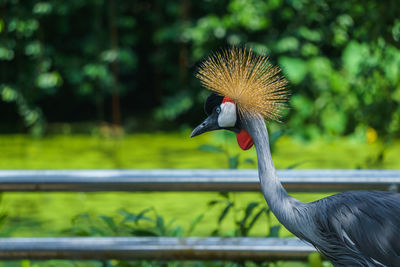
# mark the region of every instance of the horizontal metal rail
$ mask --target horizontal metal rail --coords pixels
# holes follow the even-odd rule
[[[27,170],[6,170],[0,171],[0,191],[244,191],[260,191],[257,170],[163,170],[158,170]],[[400,183],[400,170],[278,170],[277,173],[286,189],[292,192],[335,192],[351,190],[387,190],[398,191]]]
[[[0,238],[0,259],[5,260],[29,258],[30,259],[80,259],[103,260],[107,259],[152,260],[227,260],[231,261],[246,260],[306,260],[309,253],[314,252],[314,248],[298,239],[290,238],[219,238],[215,237],[203,238],[146,237],[140,238],[134,237],[63,237],[61,238]]]

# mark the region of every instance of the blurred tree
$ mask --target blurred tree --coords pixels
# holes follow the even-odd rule
[[[40,135],[46,122],[65,121],[109,121],[116,124],[133,121],[133,128],[174,127],[182,122],[199,121],[203,101],[207,93],[193,76],[198,61],[215,49],[232,45],[246,45],[258,53],[267,53],[273,62],[280,65],[291,84],[292,97],[287,119],[292,132],[307,138],[323,135],[365,134],[370,127],[376,130],[378,137],[390,138],[400,136],[400,21],[398,17],[400,10],[397,0],[379,1],[279,0],[254,0],[192,1],[188,0],[164,1],[79,0],[63,1],[59,0],[49,1],[25,0],[0,0],[0,91],[2,102],[0,112],[10,114],[5,122],[16,130],[23,124],[15,122],[19,113],[24,125]]]

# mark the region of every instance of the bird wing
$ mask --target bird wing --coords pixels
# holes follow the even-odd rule
[[[322,236],[320,243],[314,245],[330,258],[340,257],[351,266],[349,263],[355,259],[359,262],[364,262],[358,266],[400,266],[400,194],[385,192],[352,191],[334,195],[316,202],[316,227],[318,230],[318,235]],[[322,248],[318,248],[319,244]]]

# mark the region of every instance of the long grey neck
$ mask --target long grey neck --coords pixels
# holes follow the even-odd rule
[[[289,196],[278,179],[271,155],[269,143],[268,132],[264,120],[261,116],[256,115],[244,118],[243,128],[251,135],[257,152],[259,177],[262,192],[270,208],[277,218],[286,228],[297,236],[302,237],[302,226],[307,223],[302,220],[303,216],[302,211],[304,211],[306,204],[303,203]]]

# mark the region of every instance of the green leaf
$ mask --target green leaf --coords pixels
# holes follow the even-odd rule
[[[240,155],[238,153],[237,155],[231,156],[229,156],[229,169],[237,169],[239,164],[239,159]]]
[[[266,211],[266,209],[268,208],[264,207],[262,209],[258,211],[252,219],[247,228],[248,233],[253,227],[262,214]]]
[[[204,145],[200,145],[198,148],[199,151],[212,152],[221,153],[225,152],[224,151],[221,147],[213,145],[206,144]]]
[[[210,234],[210,236],[219,236],[219,229],[217,228],[213,230]]]
[[[244,161],[244,163],[255,165],[256,163],[254,159],[250,158],[246,158]]]
[[[102,216],[99,216],[107,225],[110,229],[114,231],[117,228],[113,218],[108,216],[100,215]]]
[[[250,202],[247,206],[245,210],[245,215],[240,223],[245,224],[247,220],[251,215],[255,207],[256,208],[260,203],[258,202]]]
[[[1,47],[0,45],[0,61],[3,60],[7,61],[11,61],[14,57],[14,51],[5,47]]]
[[[187,235],[190,235],[194,230],[200,221],[204,218],[204,214],[199,214],[190,224],[188,231],[187,230]]]
[[[183,236],[183,230],[181,226],[177,226],[175,227],[171,230],[169,232],[168,236],[181,237]]]
[[[94,80],[98,80],[105,81],[109,82],[110,74],[106,66],[101,64],[88,64],[83,67],[83,73],[88,77]]]
[[[172,120],[176,118],[178,116],[192,107],[193,103],[193,97],[189,94],[186,92],[181,92],[169,97],[165,98],[161,107],[157,108],[155,114],[155,118],[161,121],[166,119],[168,120]]]
[[[131,232],[133,234],[131,235],[138,236],[158,236],[160,235],[155,232],[151,230],[145,229],[136,229]]]
[[[161,235],[165,235],[165,229],[166,231],[163,218],[161,216],[157,216],[156,223],[156,227],[158,230],[160,234]]]
[[[28,43],[25,48],[25,54],[28,56],[38,56],[40,54],[41,50],[41,46],[39,41],[35,41]]]
[[[220,192],[217,194],[226,199],[228,199],[230,198],[230,193],[228,192]]]
[[[122,222],[133,222],[137,224],[142,220],[147,221],[152,221],[152,219],[143,215],[150,211],[150,209],[143,209],[138,215],[130,213],[124,210],[121,210],[118,212],[124,216],[124,218]]]
[[[307,63],[302,60],[298,58],[282,57],[279,60],[279,64],[280,64],[283,70],[284,74],[286,74],[288,78],[292,83],[297,84],[298,84],[303,81],[307,73]]]
[[[72,224],[76,224],[78,221],[83,219],[84,220],[88,220],[90,219],[90,215],[87,213],[81,213],[83,214],[79,214],[75,216],[71,219]]]
[[[107,231],[106,229],[95,226],[92,225],[91,227],[90,225],[89,236],[105,236],[110,235],[110,231]],[[111,230],[112,234],[116,234],[114,230]]]
[[[52,11],[52,7],[51,3],[45,2],[38,2],[40,3],[36,3],[33,8],[33,13],[36,14],[45,15],[43,14],[48,14]]]
[[[299,41],[295,37],[289,36],[290,37],[285,37],[278,41],[276,45],[276,47],[277,51],[281,52],[294,51],[298,50],[299,45]]]
[[[321,32],[317,30],[312,30],[305,27],[300,27],[299,30],[299,34],[304,38],[310,41],[317,42],[321,41]]]
[[[169,222],[164,228],[168,229],[168,228],[172,227],[172,225],[176,222],[176,218],[172,218]]]
[[[279,231],[281,226],[280,225],[277,225],[270,227],[270,231],[268,237],[279,237]]]
[[[310,43],[307,43],[302,46],[301,51],[302,55],[306,57],[313,56],[319,55],[318,54],[319,50],[318,47]]]
[[[358,43],[355,41],[351,41],[346,47],[343,52],[342,57],[343,64],[344,68],[349,74],[354,75],[358,74],[360,72],[361,68],[361,63],[366,60],[367,57],[368,59],[368,46]]]
[[[51,72],[49,73],[43,73],[38,76],[36,83],[37,86],[43,89],[48,89],[59,86],[63,83],[62,78],[58,72]]]
[[[15,101],[18,97],[18,92],[14,89],[13,88],[6,85],[7,86],[3,86],[1,92],[2,100],[6,102],[11,102]]]
[[[342,107],[337,107],[336,105],[330,104],[329,105],[325,107],[321,114],[322,118],[322,124],[325,129],[327,133],[329,133],[333,135],[341,134],[345,131],[347,122],[347,117],[345,113],[341,108]]]
[[[296,111],[296,115],[301,117],[302,118],[307,118],[311,116],[313,112],[315,104],[315,103],[305,96],[303,95],[297,94],[299,95],[294,95],[291,99],[291,104],[295,110]]]
[[[114,62],[118,59],[119,55],[119,51],[115,50],[106,50],[101,53],[100,58],[105,62],[110,63]]]
[[[230,202],[229,201],[227,205],[224,209],[219,217],[218,222],[220,224],[226,216],[231,208],[234,206],[234,203]]]
[[[208,202],[208,206],[213,206],[224,201],[220,200],[212,200]]]

